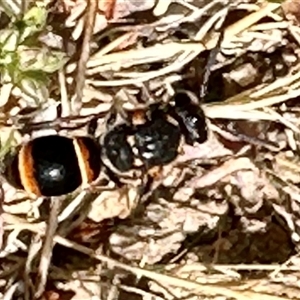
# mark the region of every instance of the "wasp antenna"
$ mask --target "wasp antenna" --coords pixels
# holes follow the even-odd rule
[[[97,117],[93,117],[89,122],[88,127],[88,134],[94,136],[96,132],[98,124],[98,119]]]
[[[216,63],[216,58],[219,53],[220,53],[221,49],[221,44],[224,38],[224,30],[220,31],[218,40],[216,46],[210,51],[206,66],[203,74],[202,83],[200,87],[200,92],[199,97],[200,95],[200,102],[207,94],[207,92],[209,80],[211,74],[212,68]]]
[[[56,114],[57,118],[60,118],[58,119],[62,118],[62,105],[63,104],[59,103],[58,104],[56,107]]]

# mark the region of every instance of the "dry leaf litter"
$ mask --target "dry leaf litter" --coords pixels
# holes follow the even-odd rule
[[[95,185],[51,202],[31,197],[23,191],[15,190],[2,179],[0,222],[0,299],[46,299],[162,300],[231,299],[299,299],[300,188],[299,145],[300,128],[299,115],[300,77],[298,60],[300,39],[299,20],[300,8],[297,0],[275,1],[236,0],[232,1],[165,0],[31,1],[5,1],[0,4],[1,80],[0,114],[1,124],[1,157],[22,141],[29,139],[25,124],[30,122],[51,121],[53,126],[39,131],[35,135],[46,135],[66,123],[70,128],[78,123],[87,123],[91,114],[99,114],[97,133],[103,132],[111,107],[121,110],[145,107],[156,101],[167,102],[178,88],[185,88],[199,95],[201,79],[210,51],[214,51],[221,31],[224,35],[209,79],[206,96],[200,100],[208,121],[209,139],[201,145],[187,146],[175,162],[162,168],[162,179],[154,183],[150,192],[139,202],[137,186],[142,183],[129,181],[121,188],[108,181],[105,187]],[[62,119],[56,123],[57,103],[61,104]],[[75,135],[78,131],[68,129],[66,133]],[[15,124],[23,125],[23,130],[16,130]]]

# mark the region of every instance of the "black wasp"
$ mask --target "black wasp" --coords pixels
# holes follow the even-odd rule
[[[129,115],[130,122],[115,126],[99,139],[92,134],[85,136],[68,137],[56,134],[35,138],[17,147],[15,153],[9,153],[9,159],[6,159],[4,175],[11,184],[16,187],[38,196],[56,196],[66,194],[76,190],[79,186],[88,184],[97,179],[103,166],[109,174],[118,174],[138,168],[147,171],[153,167],[168,164],[176,158],[183,138],[186,143],[191,145],[196,142],[201,143],[207,139],[207,132],[204,114],[199,105],[193,102],[189,92],[177,92],[172,101],[174,105],[162,105],[156,104],[152,105],[145,110],[136,110]],[[109,160],[109,165],[104,163],[104,156]]]

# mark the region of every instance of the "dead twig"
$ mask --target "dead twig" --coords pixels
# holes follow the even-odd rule
[[[82,102],[83,92],[85,81],[85,75],[87,62],[90,56],[90,46],[91,38],[93,34],[93,31],[97,9],[98,1],[94,0],[90,0],[88,3],[85,21],[85,27],[83,41],[81,50],[81,54],[79,62],[78,61],[77,72],[75,82],[75,96],[73,100],[72,99],[71,111],[73,115],[78,115],[81,107]]]

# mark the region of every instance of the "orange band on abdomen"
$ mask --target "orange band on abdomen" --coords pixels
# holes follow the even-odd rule
[[[34,163],[32,155],[32,147],[30,143],[28,143],[28,144],[21,147],[18,157],[18,168],[20,176],[20,180],[23,187],[25,191],[29,192],[27,193],[32,193],[38,196],[42,196],[37,182],[34,176]]]
[[[73,141],[74,148],[76,153],[80,170],[83,184],[87,184],[94,180],[95,176],[95,175],[92,168],[89,163],[89,159],[90,155],[89,150],[86,146],[81,138],[74,138]]]

